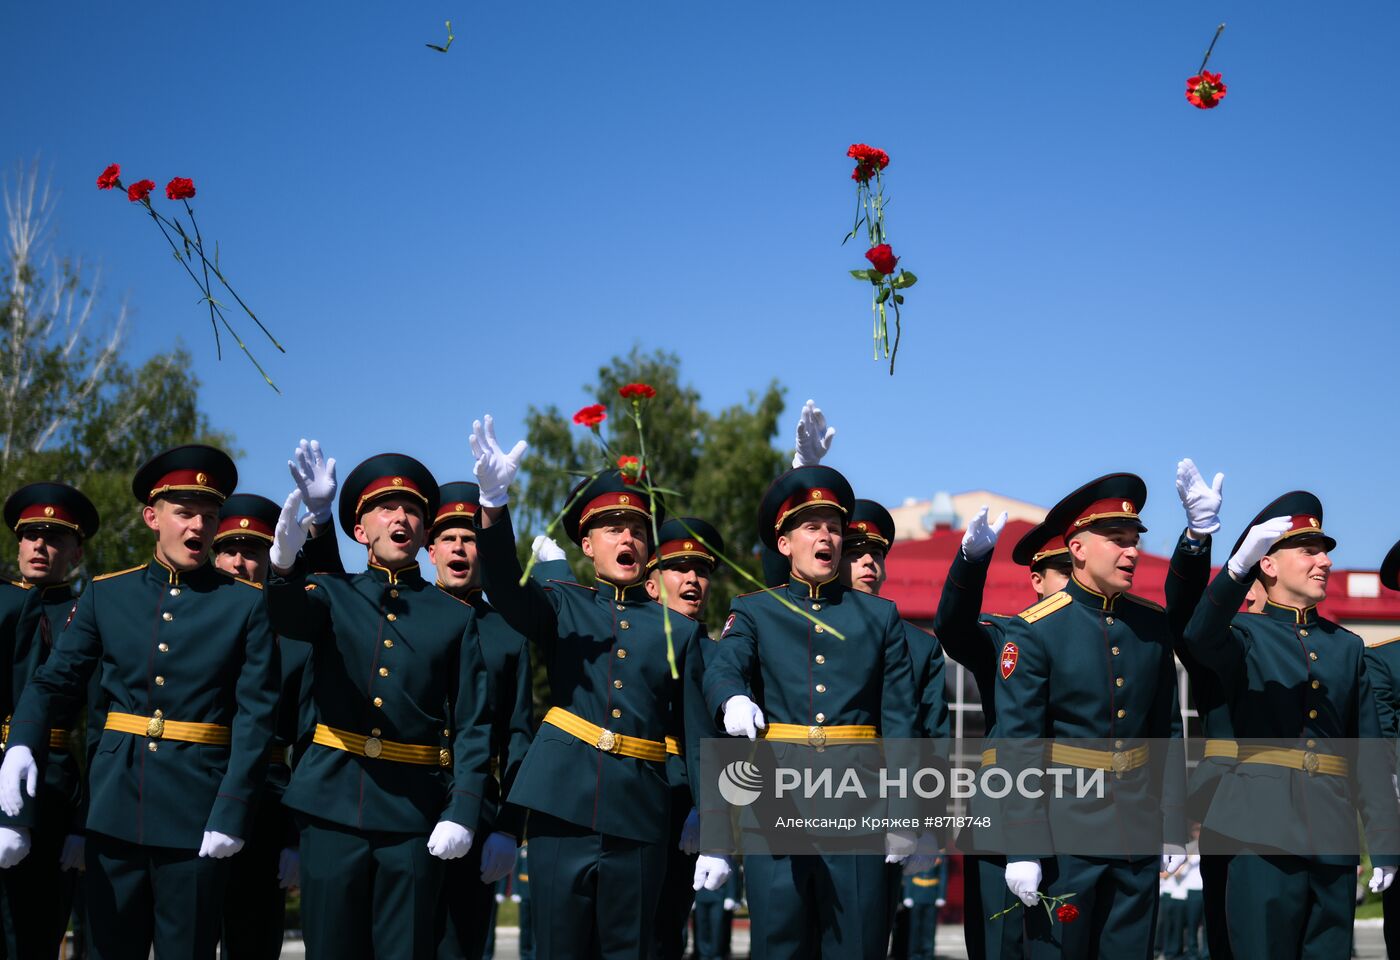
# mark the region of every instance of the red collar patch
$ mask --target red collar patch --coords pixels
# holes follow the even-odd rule
[[[1019,657],[1019,651],[1016,644],[1007,641],[1002,649],[1000,657],[1000,673],[1003,680],[1009,679],[1017,665]]]

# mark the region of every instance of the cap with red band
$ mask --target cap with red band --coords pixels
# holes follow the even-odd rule
[[[421,505],[425,519],[437,516],[440,495],[439,486],[429,470],[419,461],[409,456],[395,453],[386,453],[373,456],[360,463],[341,486],[338,508],[341,526],[349,536],[354,536],[354,529],[365,509],[377,501],[394,496],[401,496]]]
[[[280,507],[270,499],[257,495],[240,493],[229,497],[220,509],[220,519],[214,539],[215,544],[238,536],[272,542],[275,525],[280,514]]]
[[[138,470],[133,480],[133,495],[143,504],[150,505],[160,498],[208,497],[222,502],[233,492],[237,483],[237,470],[231,458],[221,450],[201,444],[192,444],[169,449],[155,456]]]
[[[26,485],[13,493],[6,501],[4,507],[4,518],[7,526],[17,533],[24,527],[51,526],[70,530],[85,538],[92,537],[100,527],[96,508],[87,497],[73,487],[61,483],[41,482]]]

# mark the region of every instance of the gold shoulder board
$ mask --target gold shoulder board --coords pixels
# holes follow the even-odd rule
[[[144,569],[144,565],[138,566],[100,575],[93,578],[93,582],[99,582]]]
[[[1165,612],[1163,606],[1149,599],[1131,594],[1123,594],[1124,598],[1158,612]]]
[[[1383,646],[1400,641],[1400,636],[1391,638],[1369,645],[1373,648]]]
[[[1029,623],[1033,623],[1059,610],[1073,602],[1068,592],[1060,591],[1048,597],[1019,614],[1019,617]]]

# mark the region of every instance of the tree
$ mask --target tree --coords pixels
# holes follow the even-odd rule
[[[83,491],[97,506],[102,522],[98,535],[85,546],[84,576],[146,563],[152,547],[129,488],[134,469],[162,448],[199,441],[228,449],[232,437],[213,431],[197,403],[199,382],[189,371],[190,355],[181,347],[151,357],[135,367],[122,358],[127,312],[123,305],[109,322],[101,322],[100,275],[76,260],[55,256],[49,238],[55,202],[47,186],[40,187],[37,167],[30,167],[4,186],[4,203],[7,226],[0,328],[0,499],[25,483],[47,480],[69,483]],[[2,565],[14,568],[14,541],[7,541]]]

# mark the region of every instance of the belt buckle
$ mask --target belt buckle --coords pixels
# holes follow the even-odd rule
[[[1115,777],[1121,779],[1124,774],[1129,771],[1129,759],[1126,753],[1119,751],[1114,751],[1112,755],[1111,762],[1112,769]]]
[[[827,740],[827,731],[823,728],[819,726],[810,726],[808,729],[808,744],[815,747],[824,748]]]
[[[1306,751],[1303,757],[1302,768],[1311,776],[1317,773],[1320,768],[1320,760],[1317,754],[1312,751]]]
[[[148,720],[146,728],[146,736],[151,739],[158,740],[163,737],[165,723],[161,711],[157,710]]]
[[[621,737],[612,731],[606,729],[602,729],[599,734],[598,738],[595,745],[598,750],[610,753],[616,753],[620,750],[621,744]]]
[[[368,737],[364,743],[364,755],[369,758],[374,759],[378,758],[382,755],[383,749],[383,743],[378,737]]]

